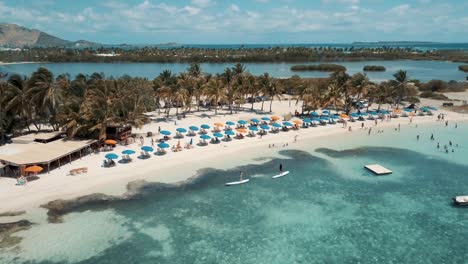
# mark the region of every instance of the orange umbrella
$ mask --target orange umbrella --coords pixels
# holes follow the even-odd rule
[[[43,169],[42,167],[35,165],[28,167],[25,169],[25,172],[33,172],[37,173],[42,171]]]
[[[276,116],[272,116],[271,119],[274,121],[280,120],[280,117]]]
[[[105,144],[110,145],[116,145],[117,143],[117,141],[109,139],[107,140],[105,140]]]
[[[242,128],[237,128],[236,130],[241,133],[245,133],[248,131],[246,129]]]
[[[215,126],[222,127],[224,126],[224,124],[217,122],[219,123],[214,123]]]
[[[294,123],[298,125],[301,125],[303,122],[301,120],[295,119],[297,120],[293,120],[293,124]]]
[[[397,113],[401,113],[401,109],[397,109],[393,110],[393,112]]]
[[[343,118],[349,118],[349,116],[345,114],[340,114],[340,117]]]

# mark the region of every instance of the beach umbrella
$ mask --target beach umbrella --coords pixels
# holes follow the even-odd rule
[[[413,109],[405,108],[404,111],[407,112],[413,112]]]
[[[320,122],[320,118],[314,117],[316,118],[312,118],[312,121],[319,122]]]
[[[332,115],[331,118],[334,119],[339,119],[341,118],[337,115]]]
[[[366,112],[361,112],[360,115],[363,116],[368,116],[368,113]]]
[[[185,133],[188,131],[184,128],[177,128],[176,131],[180,133]]]
[[[320,115],[318,113],[314,111],[315,112],[311,112],[310,115],[314,117],[318,117]]]
[[[273,123],[272,126],[277,128],[281,128],[282,127],[281,124],[277,123]]]
[[[236,134],[231,130],[229,130],[224,132],[226,133],[224,134],[232,136]]]
[[[203,129],[210,129],[210,126],[206,124],[202,124],[200,127]]]
[[[241,133],[245,133],[248,131],[246,129],[242,128],[237,128],[236,130]]]
[[[196,126],[190,126],[189,129],[193,131],[197,131],[200,129]]]
[[[218,138],[220,138],[224,137],[223,134],[219,133],[220,132],[217,132],[213,133],[213,137],[214,136]]]
[[[320,117],[320,120],[323,121],[329,121],[329,117]]]
[[[231,121],[227,121],[226,124],[227,125],[231,126],[235,125],[235,123]]]
[[[429,108],[425,107],[420,107],[419,109],[422,111],[426,112],[429,111]]]
[[[140,148],[142,149],[141,150],[145,151],[146,152],[152,152],[154,149],[150,146],[144,146]]]
[[[351,113],[350,116],[353,117],[358,117],[360,116],[356,113]]]
[[[110,145],[116,145],[117,143],[117,141],[110,139],[106,140],[105,139],[105,144]]]
[[[255,126],[250,126],[247,128],[251,131],[258,131],[258,128]]]
[[[293,123],[297,125],[300,125],[304,122],[298,119],[295,120],[293,120]]]
[[[123,151],[122,150],[122,154],[127,155],[135,154],[135,151],[130,149],[128,149]]]
[[[280,120],[280,117],[276,116],[272,116],[271,118],[273,121],[277,121]]]
[[[260,128],[264,130],[268,130],[271,128],[267,125],[261,125]]]
[[[43,168],[37,165],[32,165],[34,166],[30,166],[25,169],[25,172],[32,172],[37,173],[42,171],[43,169]]]
[[[166,149],[164,148],[169,148],[170,147],[169,144],[165,143],[160,143],[157,145],[159,148]]]
[[[118,155],[113,153],[109,153],[105,155],[105,158],[110,159],[117,159],[118,157]]]
[[[218,127],[222,127],[225,125],[223,124],[218,122],[213,124]]]
[[[249,120],[254,123],[259,123],[260,122],[257,118],[253,118]]]
[[[383,114],[389,114],[390,112],[386,110],[381,110],[380,112]]]
[[[243,120],[239,120],[238,123],[239,124],[243,125],[247,124],[247,121]]]
[[[161,132],[160,130],[160,134],[166,135],[167,136],[173,134],[171,132],[166,130],[162,130]]]
[[[327,110],[322,111],[323,114],[327,114],[327,116],[330,112]]]
[[[379,114],[375,111],[371,111],[370,114],[373,115],[377,115]]]
[[[302,120],[304,121],[303,122],[307,123],[311,123],[311,119],[307,118],[306,118]]]
[[[285,126],[294,126],[289,122],[283,122],[282,124]]]
[[[269,121],[272,120],[268,117],[262,117],[261,120],[265,121]]]
[[[438,108],[430,106],[427,108],[431,108],[430,109],[435,111],[439,109]]]
[[[201,135],[200,138],[205,140],[210,139],[212,138],[208,135],[204,134],[205,135]]]

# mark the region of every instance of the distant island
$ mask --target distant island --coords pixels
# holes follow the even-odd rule
[[[384,66],[378,65],[367,65],[363,67],[363,71],[378,72],[382,72],[386,71],[386,68]]]
[[[400,44],[404,45],[408,45],[415,44],[413,45],[424,44],[441,44],[441,42],[434,42],[416,41],[378,41],[374,42],[352,42],[353,45],[400,45]]]
[[[342,71],[346,71],[346,67],[336,64],[320,64],[318,65],[295,65],[291,67],[291,70],[294,71],[322,71],[329,72]]]

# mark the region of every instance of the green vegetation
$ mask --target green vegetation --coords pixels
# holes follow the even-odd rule
[[[468,65],[461,65],[458,67],[460,71],[467,72],[468,72]]]
[[[331,72],[342,71],[346,71],[346,67],[342,66],[343,65],[331,64],[320,64],[318,65],[295,65],[291,67],[291,70],[294,71],[324,71]]]
[[[99,48],[85,48],[81,49],[67,48],[27,48],[20,51],[0,51],[0,58],[5,62],[35,61],[40,62],[163,62],[213,63],[228,62],[320,62],[347,61],[392,60],[406,59],[417,60],[446,60],[464,62],[468,62],[468,54],[462,51],[423,51],[414,49],[386,47],[378,48],[348,48],[316,47],[312,48],[300,47],[240,48],[229,48],[222,49],[179,47],[170,48],[146,47],[139,48],[125,47]],[[116,56],[97,56],[97,54],[116,54]]]
[[[420,91],[427,91],[443,93],[446,92],[464,92],[467,88],[468,90],[468,84],[464,82],[451,81],[447,82],[440,80],[432,80],[426,83],[418,83],[414,84],[419,88]]]
[[[382,72],[386,71],[386,68],[384,66],[376,65],[367,65],[363,67],[363,71],[369,71],[378,72]]]
[[[371,82],[365,74],[358,73],[351,76],[343,71],[334,72],[327,78],[312,79],[295,76],[288,79],[274,79],[267,73],[260,76],[254,76],[248,73],[242,64],[237,64],[220,74],[212,75],[204,75],[199,64],[192,64],[185,72],[175,75],[167,70],[162,72],[153,80],[125,76],[120,78],[106,77],[98,73],[89,75],[78,74],[73,79],[66,75],[54,77],[50,71],[42,67],[26,78],[17,74],[9,76],[0,73],[0,143],[4,142],[5,134],[20,134],[30,130],[40,130],[44,129],[63,130],[70,136],[93,138],[103,137],[108,126],[119,124],[140,127],[150,120],[143,113],[150,111],[164,111],[167,117],[171,117],[171,110],[175,108],[175,115],[212,108],[216,115],[221,108],[230,112],[246,110],[254,110],[254,101],[261,102],[256,110],[272,112],[273,100],[282,98],[284,93],[291,94],[302,109],[302,113],[321,108],[329,107],[347,112],[352,110],[353,101],[365,98],[377,104],[388,103],[398,104],[406,98],[411,98],[417,94],[418,90],[408,83],[408,77],[405,71],[395,72],[395,79],[377,84]],[[250,109],[240,108],[244,104],[249,105]],[[270,106],[265,109],[265,101]]]
[[[447,100],[450,99],[446,96],[440,93],[429,91],[425,91],[418,95],[422,98],[428,98],[438,100]]]

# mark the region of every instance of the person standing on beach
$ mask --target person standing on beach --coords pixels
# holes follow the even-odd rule
[[[158,134],[160,134],[161,128],[162,127],[158,126]]]
[[[398,131],[400,131],[401,127],[400,122],[398,125]]]
[[[370,127],[368,131],[368,135],[372,134],[371,133],[372,128]]]
[[[298,135],[295,135],[294,138],[294,143],[298,142],[297,141],[297,139]]]

